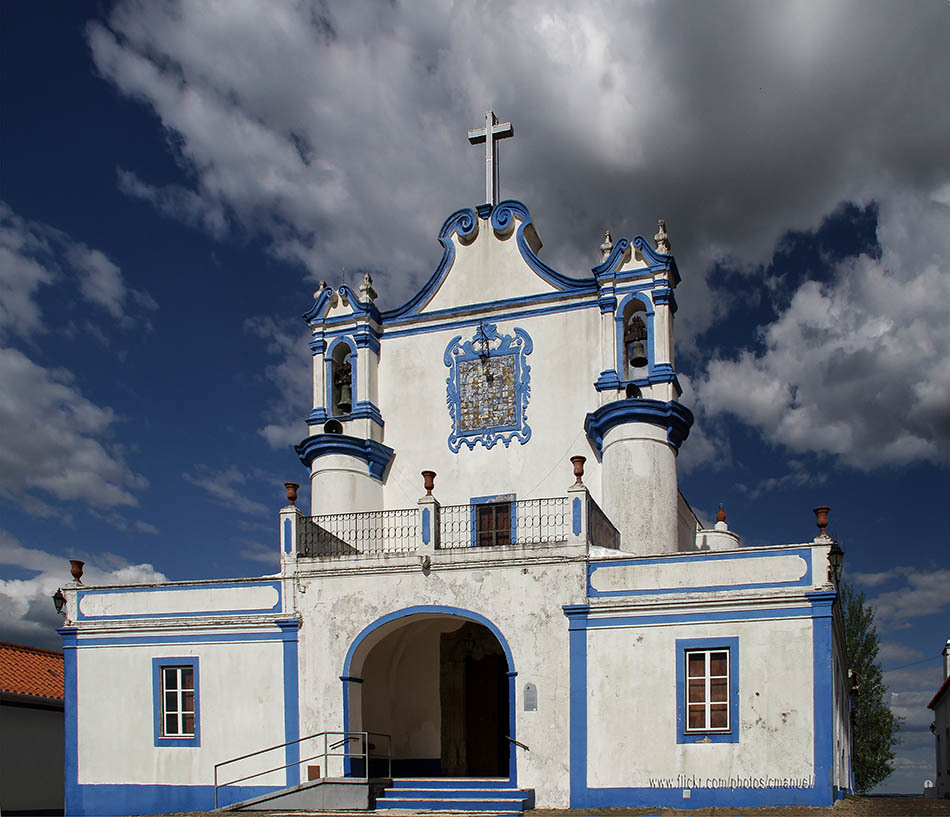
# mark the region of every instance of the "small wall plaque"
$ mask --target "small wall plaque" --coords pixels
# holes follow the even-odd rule
[[[538,695],[536,686],[531,683],[527,683],[524,688],[524,711],[529,712],[538,711]]]

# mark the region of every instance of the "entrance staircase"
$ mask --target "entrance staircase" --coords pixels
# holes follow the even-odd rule
[[[507,814],[520,814],[534,806],[534,789],[518,789],[504,778],[417,778],[413,779],[395,779],[376,800],[376,812],[384,812],[390,810],[411,810],[415,812],[453,812]]]

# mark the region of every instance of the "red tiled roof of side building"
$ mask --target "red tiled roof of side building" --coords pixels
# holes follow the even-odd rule
[[[939,699],[947,690],[950,690],[950,676],[948,676],[944,679],[943,683],[934,696],[928,705],[928,708],[934,709]]]
[[[64,661],[62,652],[4,642],[0,642],[0,692],[11,693],[60,700],[64,700]]]

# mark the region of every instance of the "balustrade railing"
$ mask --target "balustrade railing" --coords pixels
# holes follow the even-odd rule
[[[302,518],[298,528],[297,552],[299,556],[311,557],[412,552],[417,548],[419,533],[419,511],[415,509],[392,510],[322,515]]]
[[[491,529],[486,532],[485,526],[479,527],[478,510],[482,506],[474,504],[442,506],[440,510],[440,540],[439,549],[446,550],[469,548],[475,546],[496,546],[553,543],[566,542],[570,537],[570,517],[567,497],[550,498],[488,503],[497,506],[508,505],[493,516]]]

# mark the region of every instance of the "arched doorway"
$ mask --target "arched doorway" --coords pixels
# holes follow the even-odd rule
[[[514,738],[514,673],[509,650],[499,631],[487,619],[472,613],[432,607],[412,608],[383,618],[364,630],[349,649],[344,675],[347,729],[380,732],[392,735],[393,777],[477,777],[515,779],[515,759],[508,736]]]

